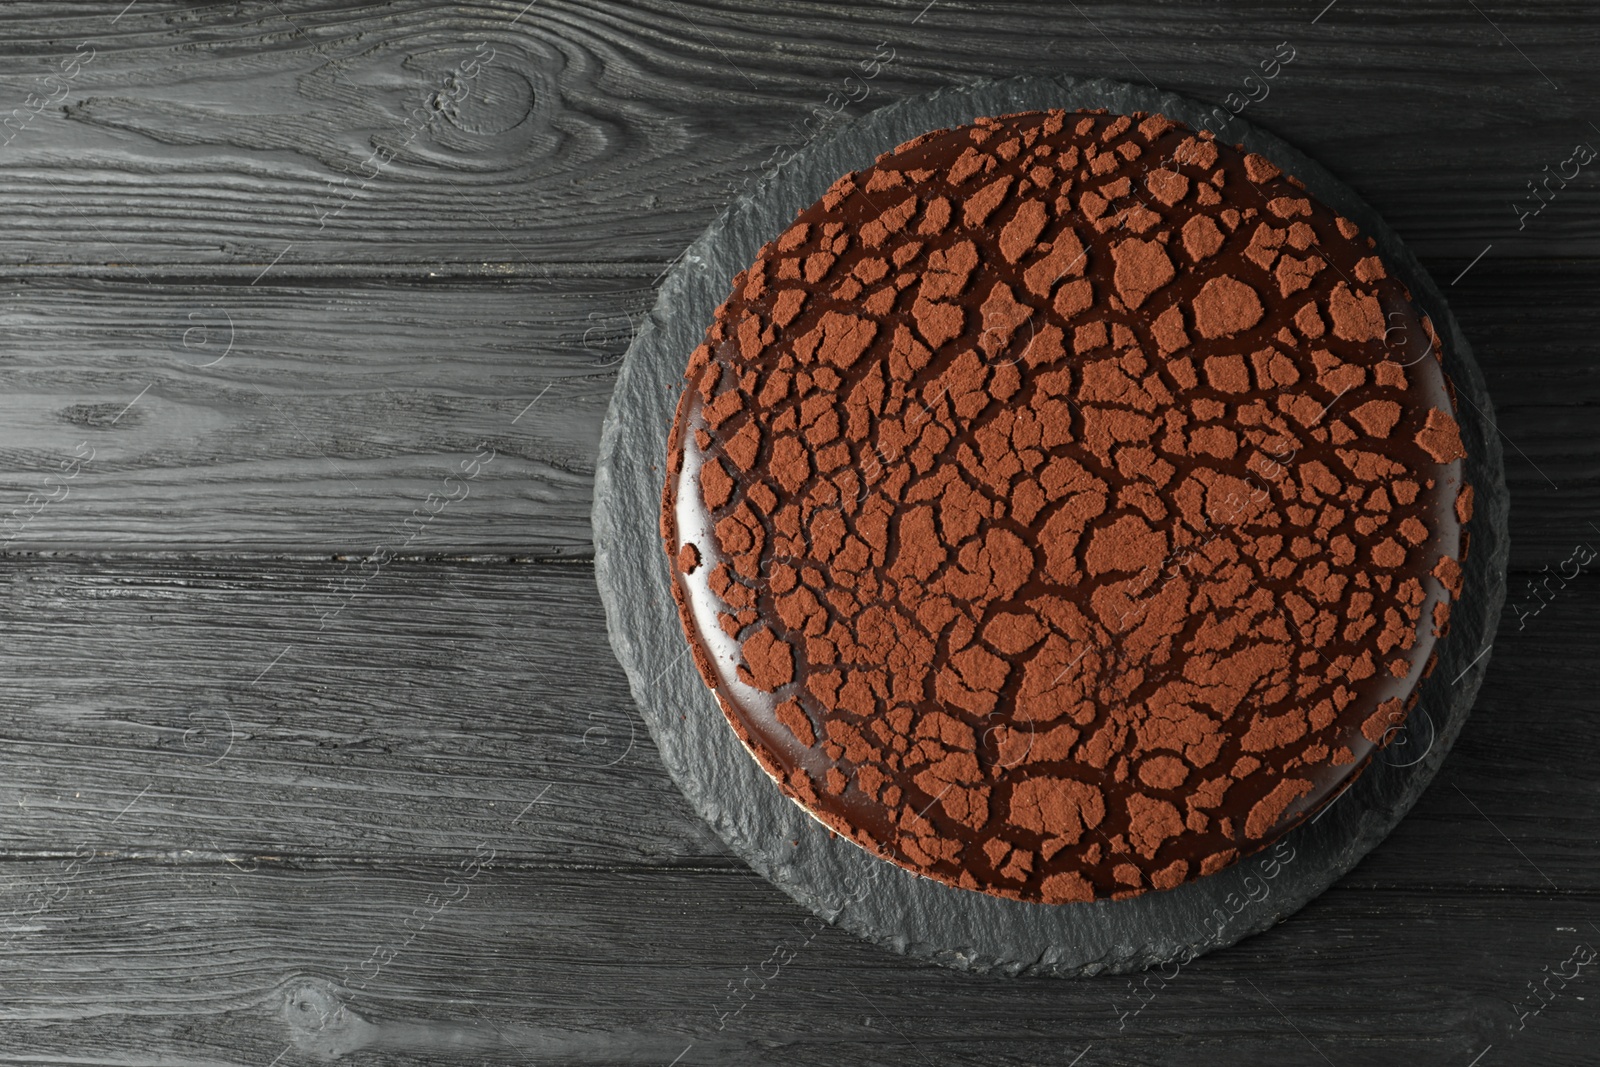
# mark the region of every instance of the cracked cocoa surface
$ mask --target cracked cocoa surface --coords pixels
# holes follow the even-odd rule
[[[826,825],[886,859],[944,883],[1034,902],[1082,901],[1173,888],[1258,850],[1332,800],[1403,722],[1457,597],[1472,499],[1437,334],[1363,236],[1271,163],[1156,116],[1035,111],[913,139],[838,182],[742,271],[690,363],[671,441],[662,522],[677,604],[698,667],[740,738],[785,792]]]

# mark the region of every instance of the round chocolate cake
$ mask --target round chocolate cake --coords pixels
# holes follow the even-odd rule
[[[670,443],[661,521],[679,613],[699,670],[740,738],[785,793],[825,824],[879,856],[944,883],[1031,902],[1083,901],[1172,888],[1260,849],[1334,798],[1402,725],[1460,589],[1472,497],[1437,333],[1360,233],[1269,162],[1155,115],[1048,112],[1012,114],[918,137],[840,179],[740,273],[690,364]]]

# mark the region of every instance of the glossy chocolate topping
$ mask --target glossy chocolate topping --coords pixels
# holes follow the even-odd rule
[[[679,610],[699,668],[740,737],[785,792],[824,823],[886,859],[950,884],[1030,901],[1080,901],[1174,887],[1258,850],[1334,797],[1403,721],[1459,589],[1471,490],[1461,484],[1461,444],[1434,328],[1356,230],[1270,163],[1158,117],[1034,111],[925,135],[840,179],[742,272],[691,362],[671,441],[662,522]]]

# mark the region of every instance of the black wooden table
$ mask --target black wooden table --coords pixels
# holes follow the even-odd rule
[[[0,6],[0,513],[5,717],[0,722],[0,1064],[1052,1064],[1590,1065],[1600,1056],[1600,918],[1600,773],[1593,727],[1599,527],[1600,163],[1577,165],[1575,145],[1600,146],[1600,15],[1589,4],[1472,0],[1080,3],[496,2],[12,2]],[[905,961],[818,923],[736,861],[687,807],[660,765],[606,642],[587,521],[597,436],[616,367],[665,266],[776,153],[879,105],[963,79],[1034,71],[1142,80],[1234,108],[1313,154],[1383,211],[1444,287],[1483,364],[1498,406],[1514,503],[1512,595],[1475,716],[1430,792],[1386,844],[1317,902],[1270,932],[1173,972],[1077,982],[975,978]]]

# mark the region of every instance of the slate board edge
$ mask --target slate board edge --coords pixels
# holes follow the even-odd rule
[[[1225,111],[1178,96],[1114,81],[1029,77],[969,82],[891,105],[797,151],[733,204],[683,255],[664,281],[656,305],[624,360],[602,434],[593,509],[597,575],[611,641],[665,765],[693,806],[752,868],[821,917],[894,950],[961,970],[1066,976],[1127,972],[1224,947],[1282,921],[1342,876],[1390,832],[1426,788],[1464,724],[1490,659],[1479,653],[1491,642],[1505,594],[1508,506],[1500,447],[1482,375],[1437,286],[1373,210],[1321,166],[1277,138]],[[740,744],[692,665],[668,590],[669,576],[657,529],[666,439],[687,359],[737,270],[838,176],[921,132],[991,114],[1048,107],[1158,111],[1259,152],[1306,183],[1313,194],[1360,225],[1446,337],[1445,369],[1478,411],[1460,403],[1469,479],[1479,492],[1465,579],[1472,596],[1460,605],[1418,707],[1432,727],[1423,759],[1398,767],[1393,747],[1314,823],[1292,830],[1276,855],[1293,857],[1274,867],[1272,850],[1174,890],[1121,901],[1056,907],[1007,901],[945,886],[881,861],[829,831],[781,793]]]

